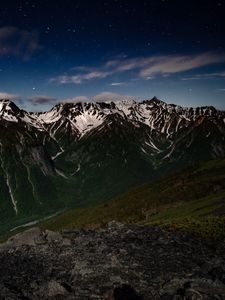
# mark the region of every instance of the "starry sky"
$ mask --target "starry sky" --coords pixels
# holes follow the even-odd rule
[[[155,96],[167,102],[188,106],[213,105],[220,109],[225,109],[225,23],[224,19],[225,1],[221,0],[137,0],[128,1],[124,0],[101,0],[95,1],[81,0],[56,0],[52,1],[42,0],[19,1],[15,0],[2,0],[0,6],[0,98],[8,98],[16,102],[19,106],[32,111],[47,110],[60,101],[98,101],[131,98],[139,100],[148,99]]]

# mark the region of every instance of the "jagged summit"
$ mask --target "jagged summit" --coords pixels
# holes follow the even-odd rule
[[[15,113],[19,113],[20,111],[20,110],[16,104],[10,100],[8,99],[0,99],[0,112],[6,111],[10,111]]]
[[[30,114],[22,110],[13,102],[7,99],[3,99],[1,100],[0,101],[0,119],[3,119],[7,121],[14,122],[18,122],[18,120],[26,119],[26,117]],[[28,121],[28,120],[29,119],[25,120]]]
[[[153,98],[145,100],[142,101],[142,103],[148,104],[152,105],[150,104],[161,105],[166,105],[166,102],[163,101],[159,99],[155,96]]]
[[[37,128],[40,130],[44,129],[42,127],[42,126],[37,118],[35,114],[27,112],[24,110],[19,108],[15,103],[10,100],[6,99],[1,99],[0,102],[0,121],[13,123],[17,123],[24,126],[29,126]]]
[[[212,117],[222,116],[224,113],[217,110],[212,106],[206,107],[188,108],[172,104],[168,104],[155,97],[151,99],[140,102],[128,99],[112,102],[88,102],[66,103],[57,103],[50,111],[39,113],[29,113],[20,109],[12,102],[8,100],[0,100],[0,119],[3,120],[13,122],[26,122],[30,125],[38,128],[44,130],[48,127],[54,127],[54,131],[53,135],[56,134],[59,129],[62,130],[64,126],[69,126],[74,133],[82,136],[104,123],[109,115],[114,116],[119,115],[123,118],[125,118],[131,122],[138,122],[146,125],[153,129],[169,135],[173,134],[183,127],[194,121],[199,117]]]

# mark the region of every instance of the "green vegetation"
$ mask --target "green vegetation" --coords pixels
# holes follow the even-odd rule
[[[221,159],[202,163],[196,166],[170,176],[165,177],[152,183],[145,184],[106,203],[93,207],[81,209],[74,209],[66,212],[40,224],[41,228],[46,228],[54,230],[79,228],[84,227],[94,227],[103,225],[111,220],[116,220],[128,223],[137,223],[152,226],[161,226],[166,228],[184,230],[199,234],[204,237],[215,238],[225,238],[225,200],[225,159]]]
[[[189,217],[181,218],[177,218],[168,222],[153,222],[145,225],[147,225],[160,227],[162,228],[172,230],[178,230],[187,232],[200,236],[205,239],[224,240],[225,240],[225,217],[223,216],[210,216],[206,217],[200,218]]]

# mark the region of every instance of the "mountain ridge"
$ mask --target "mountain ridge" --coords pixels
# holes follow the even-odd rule
[[[0,205],[1,227],[7,226],[7,219],[14,228],[23,222],[27,222],[53,214],[62,209],[73,206],[84,206],[108,200],[136,186],[178,169],[184,168],[197,162],[225,156],[225,113],[212,107],[189,108],[168,104],[156,98],[140,102],[130,101],[87,103],[72,103],[58,104],[49,111],[41,113],[29,113],[20,109],[9,100],[0,101],[0,141],[1,147],[0,166],[1,200]]]
[[[130,117],[132,119],[144,122],[145,115],[141,115],[141,112],[146,114],[146,110],[151,112],[149,113],[152,114],[156,113],[157,108],[159,111],[159,113],[167,111],[172,114],[173,113],[178,115],[176,116],[182,116],[187,119],[193,114],[193,119],[199,116],[213,116],[216,114],[220,115],[224,115],[224,111],[218,110],[213,106],[187,107],[183,107],[179,105],[171,104],[167,104],[166,102],[162,101],[155,97],[152,98],[152,99],[139,102],[132,100],[127,100],[99,102],[78,102],[74,103],[70,102],[64,103],[59,103],[53,106],[50,111],[40,112],[27,112],[15,105],[13,101],[7,100],[0,100],[0,118],[5,119],[9,121],[16,122],[14,118],[10,119],[6,113],[6,112],[10,111],[9,107],[19,118],[21,114],[23,118],[24,116],[28,116],[32,118],[32,120],[35,119],[41,123],[45,123],[47,124],[57,122],[61,115],[68,118],[68,114],[74,114],[75,116],[79,116],[79,112],[92,114],[96,113],[96,110],[102,110],[102,114],[108,114],[123,113],[126,117]],[[133,115],[136,108],[136,114],[140,114],[142,118],[137,118],[139,117]]]

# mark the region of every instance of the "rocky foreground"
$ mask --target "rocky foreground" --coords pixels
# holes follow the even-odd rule
[[[12,300],[17,299],[75,299],[79,300],[90,299],[134,300],[167,299],[225,299],[225,249],[223,244],[210,244],[185,233],[163,231],[157,228],[148,228],[140,226],[128,226],[113,221],[104,228],[93,230],[84,230],[64,231],[60,234],[49,231],[41,232],[38,228],[30,229],[11,238],[7,243],[0,245],[0,299]]]

